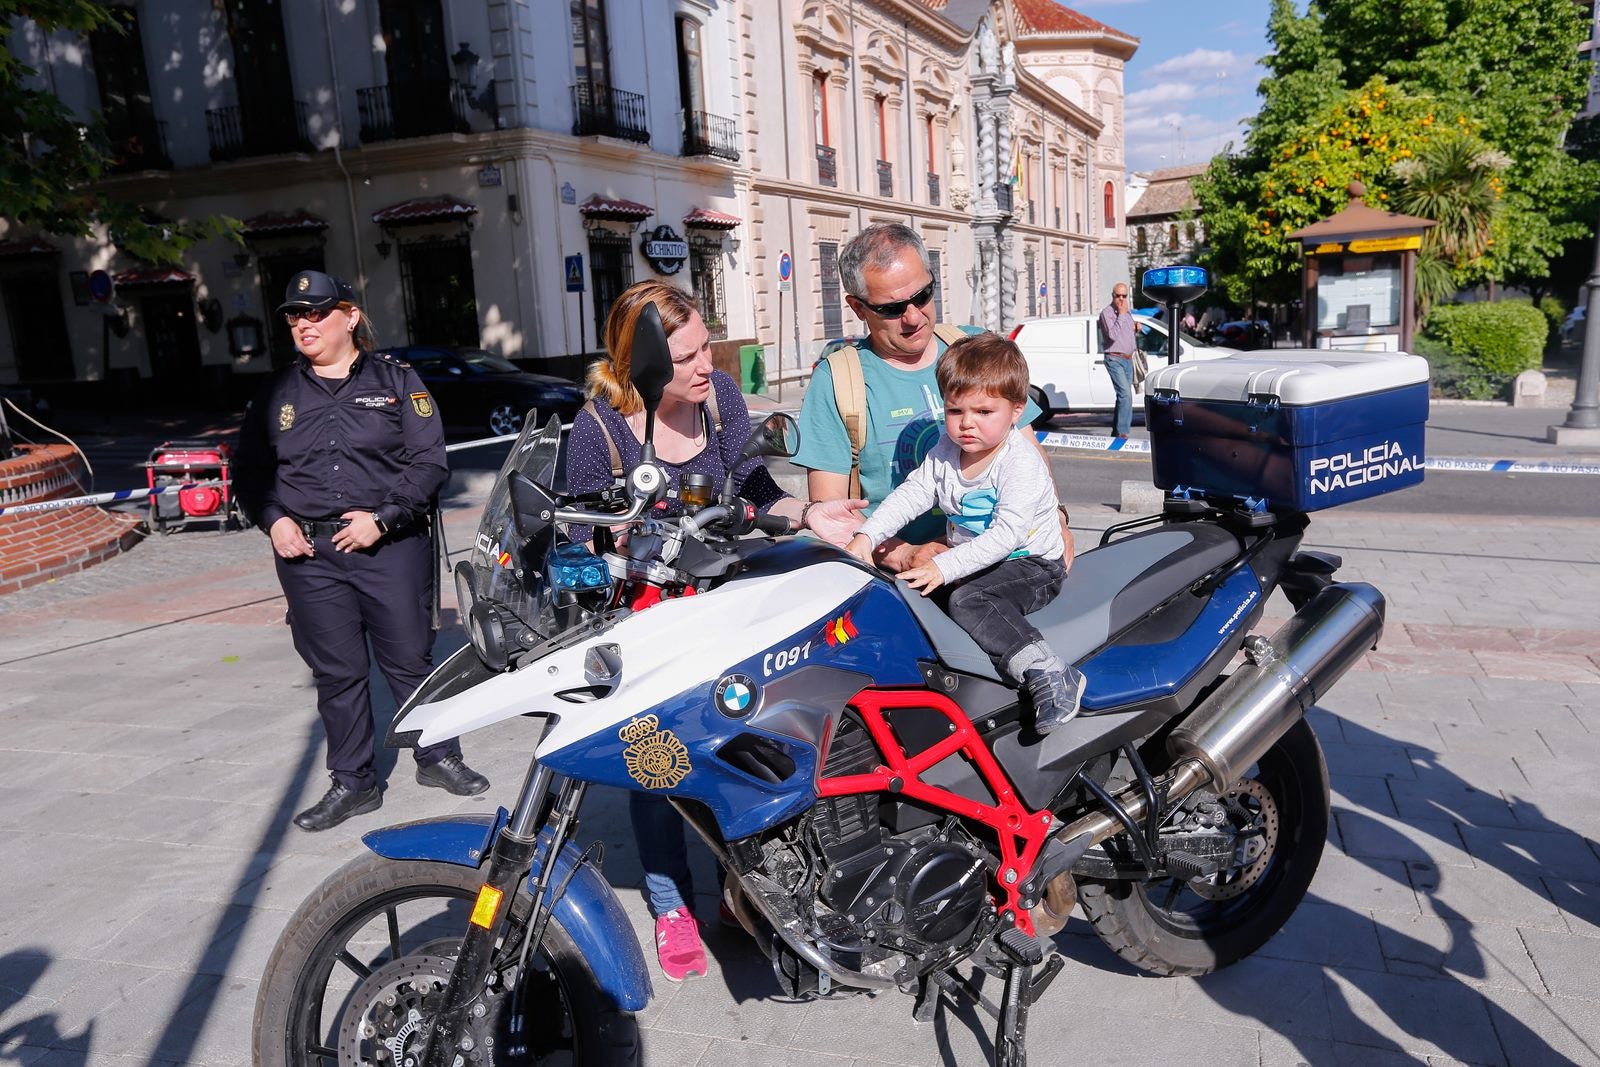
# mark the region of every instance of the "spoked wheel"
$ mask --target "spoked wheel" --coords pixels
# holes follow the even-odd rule
[[[439,1005],[480,883],[480,871],[444,863],[392,861],[369,855],[352,862],[330,877],[294,915],[269,960],[256,1005],[254,1059],[255,1067],[416,1067],[425,1029]],[[635,1018],[611,1005],[559,922],[551,919],[541,949],[518,988],[485,998],[485,1010],[474,1018],[471,1049],[463,1048],[461,1064],[518,1067],[537,1064],[616,1067],[638,1064],[639,1048]],[[513,905],[513,930],[523,930],[529,899],[524,890]]]
[[[1212,877],[1185,882],[1175,878],[1144,882],[1131,880],[1081,881],[1079,898],[1099,938],[1123,959],[1145,971],[1162,975],[1198,975],[1224,967],[1256,951],[1283,926],[1305,895],[1319,863],[1328,830],[1329,782],[1322,752],[1312,728],[1303,720],[1297,722],[1223,798],[1239,840],[1229,865]]]
[[[512,403],[498,404],[489,411],[488,426],[490,433],[496,436],[518,433],[522,430],[527,412]]]

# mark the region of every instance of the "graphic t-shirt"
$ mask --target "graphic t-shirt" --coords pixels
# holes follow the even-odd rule
[[[859,347],[866,392],[866,438],[859,458],[862,493],[871,503],[865,513],[869,514],[920,464],[944,434],[943,402],[936,379],[936,363],[917,370],[903,370],[874,355],[864,344]],[[825,361],[817,367],[808,386],[799,421],[800,448],[792,463],[803,468],[848,474],[850,469],[850,442],[835,398],[831,363]],[[944,516],[935,509],[907,524],[897,536],[914,543],[926,543],[944,535]],[[1021,421],[1026,425],[1039,415],[1038,407],[1029,400]],[[978,327],[962,326],[968,335],[984,332]],[[935,338],[941,355],[947,346]]]

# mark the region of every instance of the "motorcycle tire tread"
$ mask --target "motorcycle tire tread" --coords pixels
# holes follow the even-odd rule
[[[410,860],[394,861],[368,854],[354,859],[329,876],[301,905],[286,926],[264,970],[254,1014],[252,1057],[253,1067],[293,1067],[285,1045],[287,1021],[298,975],[325,934],[347,913],[372,896],[409,885],[434,885],[466,889],[469,897],[477,891],[483,877],[478,870],[447,863]],[[641,1038],[636,1016],[617,1007],[602,993],[588,965],[558,921],[552,918],[544,938],[545,951],[555,962],[576,969],[567,989],[575,1029],[591,1038],[578,1067],[638,1067],[642,1060]],[[526,891],[513,903],[513,913],[526,916]]]

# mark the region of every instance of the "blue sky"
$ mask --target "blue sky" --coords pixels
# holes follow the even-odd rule
[[[1064,0],[1067,6],[1141,39],[1139,50],[1127,64],[1125,76],[1125,145],[1128,170],[1141,171],[1209,160],[1228,140],[1242,146],[1244,120],[1255,114],[1259,103],[1254,91],[1266,72],[1255,63],[1268,49],[1265,33],[1270,0]]]

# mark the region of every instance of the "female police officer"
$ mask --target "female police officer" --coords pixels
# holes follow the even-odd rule
[[[373,334],[348,283],[318,271],[303,271],[290,280],[282,312],[302,357],[276,373],[246,413],[238,459],[238,490],[245,507],[271,539],[295,647],[312,671],[328,745],[327,765],[334,783],[320,801],[294,818],[302,830],[319,831],[382,805],[374,769],[374,732],[369,697],[367,636],[395,699],[404,700],[426,678],[432,666],[430,612],[435,563],[428,530],[428,511],[448,475],[442,429],[428,392],[408,364],[373,350]],[[417,781],[461,796],[487,790],[488,780],[465,765],[456,740],[415,750]]]

